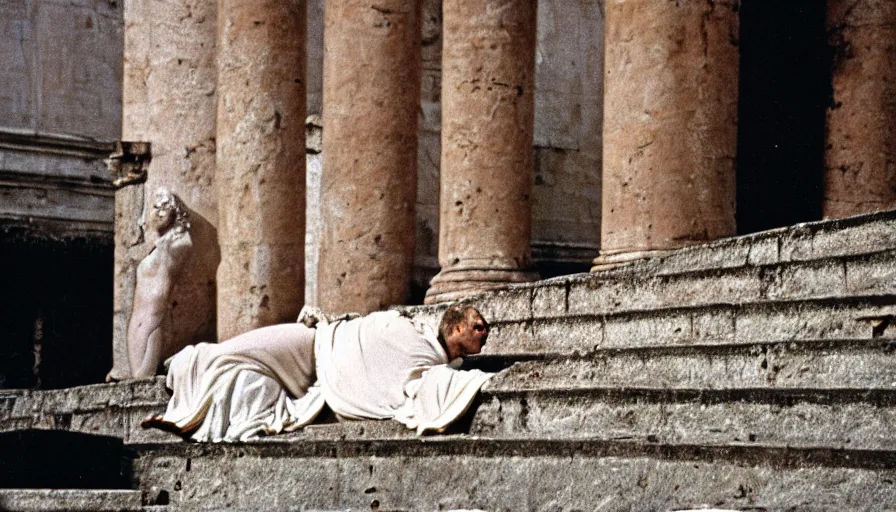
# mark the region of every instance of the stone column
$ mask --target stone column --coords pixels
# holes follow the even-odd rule
[[[825,150],[825,189],[824,218],[838,218],[876,211],[896,208],[896,2],[884,0],[828,0],[827,26],[833,55],[832,78],[832,101],[827,110],[827,128]]]
[[[346,0],[328,0],[325,7],[325,39],[323,94],[324,99],[323,170],[321,181],[321,207],[322,227],[318,274],[319,307],[330,313],[353,311],[364,313],[404,302],[408,294],[414,251],[414,216],[417,181],[417,134],[421,70],[420,53],[420,0],[384,0],[377,2]]]
[[[173,291],[170,307],[173,340],[186,344],[213,339],[215,331],[215,272],[219,259],[217,240],[217,197],[214,189],[216,101],[215,35],[216,0],[130,0],[124,4],[124,46],[122,140],[150,142],[151,160],[146,167],[146,179],[128,181],[116,192],[115,219],[114,334],[114,377],[122,378],[129,375],[126,347],[127,325],[131,312],[135,283],[136,267],[153,245],[144,232],[141,219],[156,188],[165,185],[181,198],[189,209],[194,252]]]
[[[305,2],[301,0],[219,0],[218,27],[218,125],[217,180],[219,199],[219,238],[222,259],[218,271],[218,337],[223,340],[258,327],[295,320],[303,304],[305,176]]]
[[[637,258],[663,254],[668,250],[735,234],[735,179],[739,57],[738,46],[738,0],[680,0],[676,1],[636,0],[607,0],[605,7],[606,21],[601,252],[592,271],[611,267]]]
[[[536,279],[538,275],[532,271],[531,240],[532,189],[534,180],[533,159],[534,87],[537,2],[529,0],[458,0],[443,3],[442,129],[439,261],[441,268],[426,296],[426,304],[457,299],[479,291]]]

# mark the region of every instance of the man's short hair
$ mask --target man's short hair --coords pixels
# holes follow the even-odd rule
[[[473,306],[468,304],[461,304],[459,305],[453,305],[448,307],[443,315],[438,331],[438,339],[444,348],[448,336],[456,325],[466,321],[468,316],[468,312],[472,310],[479,313],[477,309]]]

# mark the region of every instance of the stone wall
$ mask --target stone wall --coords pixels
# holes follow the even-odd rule
[[[119,2],[104,0],[74,0],[66,2],[51,2],[35,0],[0,0],[0,163],[0,218],[4,225],[17,224],[43,232],[51,231],[58,235],[110,233],[112,228],[112,198],[102,160],[110,150],[107,141],[117,138],[121,124],[122,11]]]
[[[45,133],[61,133],[103,139],[116,139],[120,129],[121,113],[122,5],[118,0],[72,0],[64,2],[33,0],[0,0],[0,61],[3,71],[0,75],[0,123],[3,127]]]
[[[122,3],[115,0],[0,0],[0,262],[8,279],[3,280],[0,356],[0,387],[62,387],[100,381],[110,362],[108,342],[111,332],[111,308],[114,193],[103,160],[112,150],[111,141],[119,136],[121,124],[122,40]]]

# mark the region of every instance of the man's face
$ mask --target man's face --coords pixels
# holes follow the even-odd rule
[[[456,325],[453,330],[451,340],[447,340],[449,348],[449,355],[451,359],[480,353],[485,342],[488,336],[488,328],[487,324],[481,315],[476,311],[472,309],[467,311],[466,320]]]

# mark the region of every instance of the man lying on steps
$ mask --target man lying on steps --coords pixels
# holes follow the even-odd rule
[[[173,392],[165,414],[144,419],[143,426],[173,431],[197,441],[226,442],[242,441],[258,436],[294,431],[312,422],[326,404],[342,419],[394,419],[421,433],[442,431],[466,411],[481,387],[492,375],[478,370],[460,371],[461,357],[481,352],[490,328],[479,312],[471,306],[452,306],[444,313],[437,334],[429,327],[393,311],[372,313],[364,317],[331,321],[312,311],[304,310],[299,323],[277,325],[254,330],[219,344],[205,343],[186,347],[172,358],[165,385]]]

